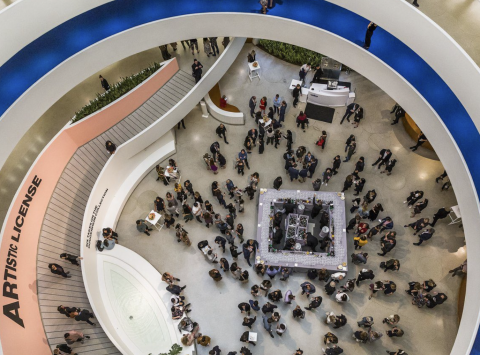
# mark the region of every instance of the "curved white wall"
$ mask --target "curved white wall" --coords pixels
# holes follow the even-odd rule
[[[475,190],[468,172],[455,144],[436,114],[413,88],[385,64],[359,47],[325,31],[297,22],[263,15],[260,22],[258,15],[246,14],[210,14],[194,15],[153,22],[124,32],[91,46],[63,63],[30,88],[5,114],[0,124],[0,132],[8,132],[7,136],[0,136],[4,147],[0,156],[0,164],[4,162],[16,143],[23,134],[48,107],[66,92],[93,73],[120,59],[160,44],[200,36],[214,36],[224,32],[234,36],[257,37],[260,32],[263,38],[278,40],[291,43],[326,54],[355,69],[385,91],[415,117],[418,124],[429,137],[437,153],[448,170],[453,184],[463,188],[455,190],[463,213],[467,243],[469,250],[480,250],[480,240],[474,236],[480,228],[479,208]],[[441,34],[441,28],[431,29],[433,24],[425,22],[421,25],[431,27],[419,29],[415,34],[405,38],[405,43],[413,48],[418,43],[418,53],[425,59],[429,53],[444,61],[450,71],[459,64],[454,59],[461,49],[451,44],[452,40],[445,36],[436,37],[435,47],[429,46],[430,37],[421,35],[433,30]],[[464,309],[470,310],[464,314],[457,339],[452,354],[466,354],[471,346],[478,324],[480,301],[476,295],[480,289],[480,281],[472,278],[467,285],[467,297]],[[469,98],[476,93],[461,88],[468,79],[477,78],[478,69],[472,62],[466,64],[457,77],[445,79],[456,93],[478,126],[480,118],[475,113],[480,111],[476,98]],[[407,19],[411,14],[401,15],[408,8],[391,9],[399,0],[384,0],[389,6],[377,15],[395,23],[392,17]],[[409,26],[404,25],[398,30],[391,28],[390,32],[402,38],[402,32],[411,25],[409,20]],[[469,270],[480,270],[480,261],[470,259]],[[21,119],[24,123],[20,129],[15,123]],[[377,2],[364,0],[362,4],[373,4]],[[377,11],[374,6],[367,11]],[[353,4],[343,5],[350,9]],[[431,65],[438,70],[438,64]],[[378,24],[384,25],[381,19]]]
[[[477,91],[475,85],[470,83],[480,83],[480,69],[476,64],[457,42],[445,31],[432,20],[414,7],[408,1],[390,0],[326,0],[358,14],[374,22],[406,44],[430,65],[450,87],[462,103],[474,121],[478,130],[480,130],[480,101],[477,96],[471,92]]]
[[[175,152],[174,134],[170,130],[193,109],[204,96],[221,78],[237,57],[245,42],[246,38],[235,38],[189,94],[162,117],[141,133],[118,147],[116,152],[107,162],[100,174],[92,190],[85,210],[82,228],[81,254],[84,258],[82,265],[82,274],[88,296],[96,317],[111,340],[123,354],[137,354],[123,338],[118,330],[118,324],[104,305],[105,295],[102,285],[100,261],[95,247],[96,239],[103,227],[110,226],[115,227],[117,221],[130,194],[138,184],[158,162],[167,158]],[[86,236],[91,223],[90,216],[101,199],[102,203],[94,222],[91,248],[86,247]],[[128,264],[139,271],[143,268],[142,263],[137,262],[133,259],[129,259]],[[116,255],[116,247],[109,254]],[[137,260],[144,260],[139,255]],[[122,175],[122,179],[117,178]]]
[[[19,0],[0,11],[0,44],[0,67],[20,50],[37,38],[64,22],[78,15],[91,9],[114,0]]]

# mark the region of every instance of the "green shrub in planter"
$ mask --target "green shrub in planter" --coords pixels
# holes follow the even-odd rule
[[[259,42],[258,46],[264,50],[268,53],[276,57],[292,64],[298,65],[300,66],[307,63],[311,63],[313,65],[320,63],[323,56],[322,54],[300,47],[281,42],[274,41],[262,39]]]
[[[180,354],[183,349],[182,347],[177,344],[173,344],[171,348],[168,353],[162,353],[158,355],[176,355]],[[152,355],[151,353],[148,355]]]
[[[119,98],[129,92],[148,78],[161,68],[160,64],[155,62],[150,66],[138,73],[126,78],[121,78],[119,82],[111,86],[109,90],[101,94],[97,93],[96,98],[92,100],[78,111],[75,113],[75,117],[72,119],[72,123],[74,123],[89,115],[101,109]]]

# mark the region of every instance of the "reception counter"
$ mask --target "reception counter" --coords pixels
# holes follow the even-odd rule
[[[326,106],[345,106],[353,102],[355,98],[355,93],[351,92],[349,88],[345,86],[338,86],[334,89],[328,89],[328,86],[325,84],[312,84],[308,92],[307,102],[317,105]]]

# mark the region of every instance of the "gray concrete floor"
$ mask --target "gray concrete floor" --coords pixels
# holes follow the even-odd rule
[[[338,125],[344,108],[337,109],[332,124],[314,122],[305,133],[295,127],[295,118],[303,104],[293,110],[286,82],[297,76],[298,68],[278,60],[257,49],[257,58],[262,64],[261,80],[250,81],[247,77],[246,52],[252,48],[248,43],[220,83],[222,92],[247,115],[247,126],[228,126],[228,146],[214,134],[219,123],[212,118],[202,118],[200,108],[196,108],[185,118],[186,130],[177,130],[177,152],[174,156],[182,172],[182,182],[189,179],[205,200],[211,200],[216,211],[225,216],[225,210],[219,206],[209,189],[213,180],[223,183],[228,177],[241,188],[247,186],[247,176],[239,176],[233,168],[233,158],[242,147],[247,130],[256,125],[248,115],[248,100],[251,95],[266,96],[270,101],[277,92],[290,104],[285,129],[295,130],[297,139],[294,149],[301,143],[321,160],[313,178],[319,177],[337,154],[344,156],[344,142],[350,134],[356,134],[358,143],[357,152],[349,163],[342,163],[339,173],[324,189],[330,191],[341,191],[345,176],[351,172],[359,156],[366,157],[366,170],[360,175],[368,180],[364,191],[375,188],[378,194],[376,202],[381,202],[386,210],[379,217],[391,216],[395,222],[398,243],[396,248],[384,258],[376,255],[380,250],[378,237],[362,249],[371,255],[366,267],[373,269],[377,276],[374,280],[394,280],[399,290],[391,297],[379,296],[368,301],[368,281],[354,291],[348,304],[341,305],[325,294],[322,283],[315,281],[317,293],[324,298],[321,307],[299,322],[292,318],[292,306],[279,305],[279,311],[288,329],[284,336],[271,339],[262,327],[260,311],[253,331],[258,331],[259,340],[256,347],[249,346],[254,354],[290,354],[300,347],[308,354],[318,354],[323,346],[323,335],[332,329],[323,323],[326,311],[346,314],[349,324],[338,330],[333,330],[346,354],[384,354],[386,349],[394,351],[401,347],[410,354],[449,354],[457,332],[457,302],[460,279],[450,277],[448,270],[462,263],[465,257],[463,232],[457,225],[448,226],[445,219],[435,226],[436,234],[430,241],[418,247],[411,245],[418,239],[402,226],[411,222],[410,211],[402,202],[412,190],[422,189],[430,202],[420,217],[431,217],[440,206],[449,207],[457,203],[453,191],[440,192],[440,184],[435,184],[435,177],[443,172],[443,166],[422,147],[414,154],[407,148],[414,143],[405,133],[401,125],[391,126],[389,110],[394,103],[386,94],[366,79],[354,73],[341,79],[351,81],[356,89],[358,101],[365,109],[367,115],[358,129],[347,123]],[[216,266],[209,263],[195,246],[199,241],[207,239],[213,247],[217,230],[193,221],[185,225],[193,244],[190,248],[177,243],[173,230],[154,231],[150,236],[137,234],[134,220],[145,217],[151,209],[156,196],[164,197],[167,191],[173,192],[173,185],[166,187],[156,180],[156,173],[152,170],[134,191],[125,206],[117,226],[121,244],[140,254],[161,272],[168,271],[181,279],[180,285],[188,285],[185,293],[192,304],[191,318],[200,323],[202,332],[212,337],[212,345],[219,345],[223,352],[238,351],[243,344],[238,340],[246,328],[241,326],[242,317],[236,305],[252,298],[249,292],[251,285],[260,283],[262,279],[249,268],[242,256],[237,260],[240,266],[250,271],[250,280],[245,285],[227,275],[217,284],[208,276],[208,271]],[[303,184],[289,180],[283,169],[284,162],[282,156],[286,147],[284,141],[280,150],[267,145],[263,156],[255,149],[249,159],[251,169],[247,173],[260,172],[260,187],[271,188],[274,179],[281,175],[284,180],[283,188],[312,190],[310,180]],[[389,328],[380,322],[384,317],[397,312],[401,317],[400,327],[406,332],[403,338],[383,338],[372,344],[357,344],[352,338],[352,333],[357,330],[356,322],[364,316],[374,316],[375,322],[374,329],[383,332]],[[433,309],[419,309],[410,304],[410,297],[403,292],[408,281],[422,281],[433,278],[437,284],[436,291],[446,293],[449,298],[446,303]],[[206,170],[202,157],[212,142],[219,140],[223,153],[231,163],[216,176]],[[370,164],[376,159],[379,148],[391,148],[398,162],[392,175],[381,174]],[[245,238],[255,238],[257,215],[256,200],[246,201],[246,211],[235,220],[245,226]],[[292,290],[297,297],[295,304],[308,305],[306,298],[300,295],[299,285],[305,280],[305,274],[299,273],[292,276],[288,282],[273,280],[273,289]],[[403,265],[398,273],[384,273],[379,267],[379,262],[398,257]],[[329,134],[325,150],[321,151],[313,144],[324,128]],[[348,278],[356,277],[360,267],[349,265]],[[225,255],[219,248],[215,248],[220,257],[225,256],[231,264],[232,258],[227,248]],[[351,207],[352,194],[352,189],[346,193],[347,208]],[[349,234],[349,254],[353,252],[353,235]],[[200,354],[207,354],[210,348],[199,349]],[[266,303],[266,298],[259,297],[260,305]],[[353,216],[349,212],[347,221]]]
[[[77,111],[95,97],[96,93],[103,92],[98,76],[100,74],[106,78],[111,85],[119,81],[121,77],[125,77],[137,73],[154,62],[163,62],[159,48],[154,48],[126,58],[113,64],[94,74],[67,93],[42,115],[39,119],[27,132],[18,143],[0,171],[0,229],[11,202],[19,186],[30,167],[42,150],[51,140],[71,119]],[[179,41],[176,53],[168,46],[170,54],[176,57],[182,70],[190,72],[194,57],[190,51],[185,51]],[[217,57],[208,58],[203,51],[203,41],[199,39],[200,54],[195,53],[207,71],[214,62]],[[223,52],[223,47],[219,42],[219,50]]]

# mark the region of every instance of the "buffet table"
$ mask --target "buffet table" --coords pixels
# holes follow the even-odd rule
[[[259,244],[259,251],[256,256],[255,263],[262,263],[269,265],[308,269],[313,268],[318,269],[325,268],[329,270],[340,270],[347,271],[347,257],[348,259],[346,236],[345,203],[343,193],[331,192],[321,192],[293,190],[260,189],[257,230],[257,240]],[[311,251],[304,247],[303,236],[309,231],[313,231],[315,222],[310,216],[313,206],[313,198],[323,201],[323,210],[329,213],[329,236],[333,241],[324,252]],[[296,250],[284,250],[276,249],[272,242],[272,233],[273,217],[275,213],[284,209],[284,203],[288,200],[293,200],[297,206],[294,214],[287,215],[285,221],[285,240],[291,237],[296,239],[295,244],[300,244],[300,248],[296,245]],[[318,232],[315,237],[320,237]]]

